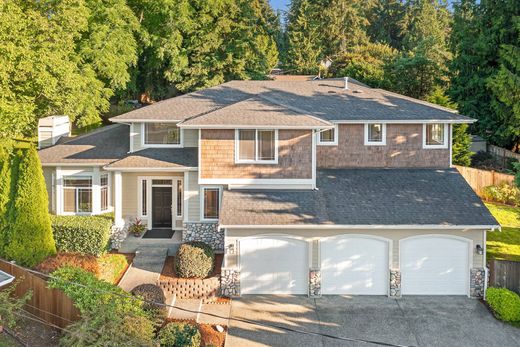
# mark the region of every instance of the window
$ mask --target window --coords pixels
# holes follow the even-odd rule
[[[236,152],[236,162],[241,163],[249,163],[253,162],[264,163],[277,163],[277,130],[237,130],[236,137],[236,144],[235,148]]]
[[[142,180],[141,183],[141,215],[145,217],[146,215],[147,217],[147,180]]]
[[[216,188],[208,188],[202,188],[203,194],[203,216],[202,216],[204,220],[214,220],[219,218],[220,200],[220,188],[214,187]]]
[[[65,176],[63,179],[63,211],[70,213],[88,213],[92,212],[92,177],[88,176]]]
[[[108,178],[108,174],[102,174],[100,177],[100,181],[101,201],[101,211],[107,211],[109,208],[109,197]]]
[[[177,216],[180,217],[182,216],[182,212],[183,196],[183,187],[182,182],[181,180],[177,180]]]
[[[448,125],[440,123],[434,123],[432,124],[425,124],[423,127],[423,148],[447,148],[448,129]]]
[[[175,123],[144,123],[144,145],[168,146],[181,145],[181,132]]]
[[[337,145],[338,143],[338,138],[337,140],[338,132],[338,128],[336,124],[335,128],[322,131],[319,132],[318,141],[318,145]]]
[[[386,124],[382,123],[370,123],[365,125],[365,145],[386,145]]]

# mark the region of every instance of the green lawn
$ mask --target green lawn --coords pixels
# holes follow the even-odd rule
[[[520,208],[491,203],[486,203],[487,207],[502,226],[502,231],[487,232],[487,259],[496,259],[520,261]]]

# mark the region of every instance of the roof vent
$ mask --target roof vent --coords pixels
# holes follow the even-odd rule
[[[39,119],[38,124],[38,148],[40,149],[52,146],[63,136],[70,136],[70,124],[68,116],[51,116]]]
[[[344,77],[344,89],[346,90],[350,89],[348,87],[348,79],[349,79],[348,77]]]
[[[353,93],[363,93],[363,90],[357,89],[358,90],[353,90]]]

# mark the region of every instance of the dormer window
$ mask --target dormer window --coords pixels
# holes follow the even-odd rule
[[[256,163],[273,164],[277,163],[278,157],[277,140],[278,134],[276,130],[243,129],[236,130],[235,139],[235,163]]]
[[[438,148],[439,149],[448,148],[448,124],[438,123],[434,123],[430,124],[423,124],[423,148],[434,149]]]
[[[182,136],[181,129],[177,127],[176,123],[143,123],[143,146],[154,147],[180,147],[182,142]]]
[[[324,130],[319,132],[318,135],[318,145],[326,146],[327,145],[337,145],[338,143],[338,128],[336,124],[335,128]]]

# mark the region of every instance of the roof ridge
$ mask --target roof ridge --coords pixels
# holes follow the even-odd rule
[[[257,96],[248,93],[248,97],[239,101],[229,104],[219,107],[214,108],[205,112],[199,113],[201,114],[194,115],[183,120],[176,124],[181,125],[186,122],[209,114],[235,105],[239,103],[243,102],[247,100],[253,99]]]

